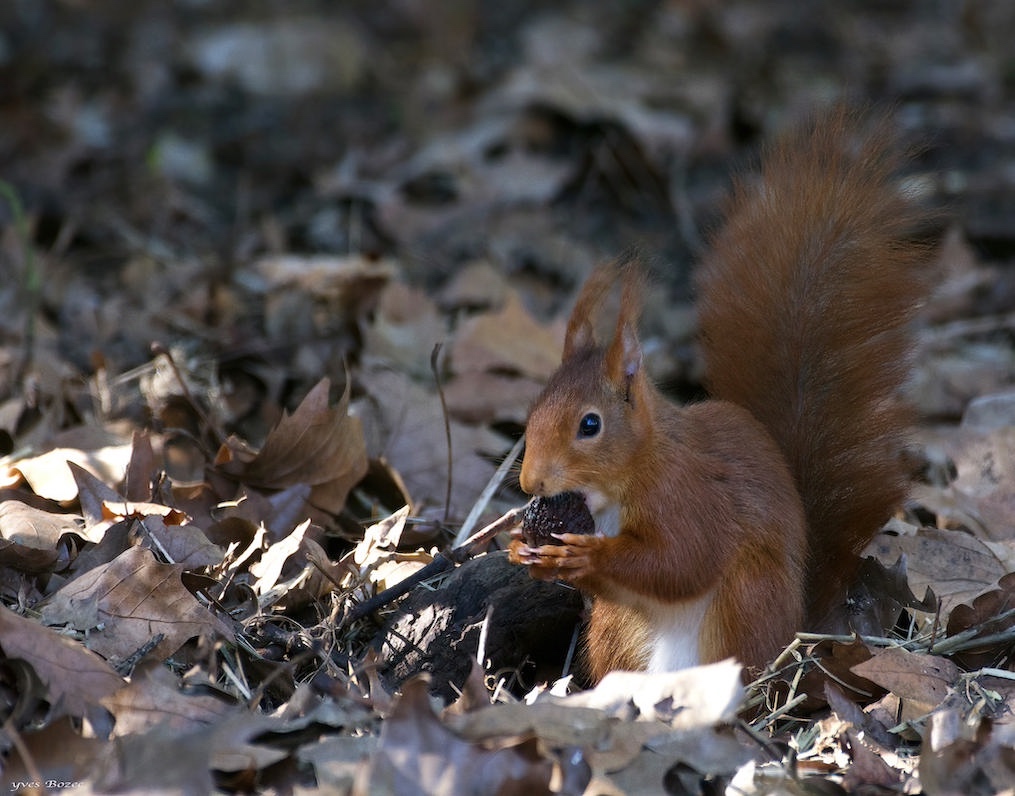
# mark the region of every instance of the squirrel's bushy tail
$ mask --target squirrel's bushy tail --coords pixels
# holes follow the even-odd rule
[[[844,562],[865,546],[904,498],[908,481],[901,454],[912,414],[899,395],[910,361],[912,320],[928,289],[927,247],[910,237],[927,216],[902,193],[895,179],[900,160],[884,119],[874,123],[843,109],[782,138],[766,153],[760,178],[744,178],[736,184],[726,222],[716,236],[698,275],[700,321],[710,394],[748,408],[768,429],[785,453],[803,498],[809,529],[808,623],[820,622],[844,592]]]

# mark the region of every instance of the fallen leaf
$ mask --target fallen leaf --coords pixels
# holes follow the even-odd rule
[[[535,756],[533,749],[518,742],[492,750],[462,739],[441,722],[431,707],[428,680],[420,676],[403,684],[402,693],[382,726],[377,748],[372,758],[368,779],[371,788],[386,788],[395,793],[511,793],[548,794],[552,763]]]
[[[1001,614],[1015,608],[1015,572],[1011,572],[1000,579],[996,588],[979,595],[969,604],[964,603],[954,607],[948,618],[946,631],[949,638],[973,628],[979,628],[975,638],[1002,633],[1015,625],[1015,616],[998,619]],[[1012,641],[1001,640],[978,647],[974,647],[956,652],[953,657],[961,665],[970,670],[1002,663],[1008,658]]]
[[[0,644],[6,657],[19,658],[30,664],[40,679],[48,688],[50,702],[62,712],[77,717],[84,717],[89,706],[99,706],[102,699],[123,687],[124,681],[110,666],[97,655],[71,639],[0,606]]]
[[[77,518],[72,515],[54,513],[35,508],[17,500],[0,501],[0,537],[23,546],[44,550],[53,550],[64,533],[77,532],[78,528]]]
[[[525,308],[516,292],[510,291],[500,311],[478,314],[466,320],[458,330],[451,348],[451,362],[455,373],[478,371],[514,372],[543,382],[559,367],[562,347],[561,329],[540,324]]]
[[[144,661],[134,669],[130,684],[103,698],[102,703],[116,718],[115,736],[122,736],[142,733],[157,725],[165,725],[170,728],[180,730],[206,725],[237,710],[235,704],[230,700],[210,695],[182,693],[179,677],[159,661]]]
[[[419,375],[424,375],[430,372],[431,353],[435,345],[445,340],[448,335],[447,321],[439,312],[431,298],[421,291],[399,282],[395,282],[388,285],[381,294],[377,310],[371,323],[364,328],[363,358],[365,362],[394,367],[402,371]]]
[[[896,560],[905,553],[909,584],[915,594],[920,594],[930,587],[941,601],[943,618],[957,603],[970,601],[977,595],[994,584],[1005,572],[1001,563],[985,544],[968,533],[924,527],[914,536],[889,536],[881,533],[874,541],[874,550],[879,560]]]
[[[89,631],[88,646],[108,659],[124,660],[159,633],[165,637],[151,654],[158,659],[164,659],[178,650],[188,639],[203,634],[214,634],[228,638],[233,637],[229,626],[199,603],[179,581],[183,566],[160,564],[148,550],[133,546],[108,563],[98,566],[65,585],[48,599],[42,610],[43,622],[52,625],[68,623],[81,605],[96,604],[102,629]]]
[[[235,456],[219,465],[223,471],[252,486],[277,490],[303,483],[311,485],[310,503],[323,510],[335,514],[343,509],[349,491],[365,474],[368,466],[364,439],[359,420],[348,414],[349,391],[348,387],[337,405],[330,408],[328,401],[330,382],[325,377],[310,391],[291,416],[286,414],[268,436],[260,451],[247,461]]]
[[[14,753],[8,755],[4,761],[3,780],[5,784],[34,781],[36,773],[51,789],[51,783],[82,783],[85,779],[93,761],[106,742],[95,737],[83,738],[72,719],[65,718],[52,721],[42,728],[21,730],[21,739],[28,757],[34,764],[35,768],[32,772],[28,771],[20,754]]]
[[[14,465],[21,472],[36,494],[63,503],[70,502],[77,497],[78,487],[69,464],[74,464],[84,469],[105,483],[118,483],[122,480],[131,456],[131,445],[124,442],[116,435],[101,429],[85,426],[57,436],[52,449],[40,455],[19,460]]]
[[[414,502],[413,513],[422,514],[427,509],[443,508],[448,476],[447,446],[443,413],[439,398],[413,382],[403,374],[392,371],[376,370],[362,372],[361,380],[371,399],[370,403],[360,407],[372,454],[384,458],[396,467]],[[452,454],[452,484],[450,514],[452,518],[464,518],[495,471],[493,457],[502,456],[508,447],[507,440],[487,429],[468,426],[450,419]]]
[[[262,552],[260,560],[250,565],[249,570],[257,579],[253,585],[255,592],[259,595],[264,595],[276,586],[286,561],[300,549],[305,534],[310,525],[310,521],[306,520],[294,529],[288,536],[270,545],[267,550]]]
[[[926,709],[918,708],[916,712],[926,712],[943,702],[958,680],[961,671],[954,663],[942,657],[910,652],[901,648],[889,648],[875,651],[870,659],[853,667],[853,672],[889,690],[903,699],[915,702]]]

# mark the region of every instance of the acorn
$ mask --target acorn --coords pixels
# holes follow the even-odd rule
[[[550,534],[570,533],[591,534],[595,533],[595,522],[582,496],[576,492],[564,492],[548,497],[536,497],[526,507],[523,514],[521,528],[524,541],[532,548],[548,544],[562,544]]]

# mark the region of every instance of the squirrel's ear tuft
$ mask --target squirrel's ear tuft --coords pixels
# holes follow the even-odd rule
[[[579,352],[596,346],[595,316],[603,302],[605,296],[616,279],[617,274],[615,265],[611,263],[598,266],[589,276],[583,285],[569,318],[566,332],[562,359],[566,361]]]
[[[644,276],[641,270],[633,263],[627,263],[621,268],[622,289],[621,302],[614,337],[607,351],[605,360],[607,376],[616,387],[627,390],[632,380],[642,368],[642,349],[637,330],[641,312]]]
[[[618,329],[605,357],[606,376],[617,389],[628,392],[631,382],[641,369],[642,365],[642,349],[636,327],[630,323],[625,322]]]

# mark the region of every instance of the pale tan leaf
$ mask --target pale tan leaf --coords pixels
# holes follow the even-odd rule
[[[61,502],[68,502],[77,498],[78,488],[68,463],[76,464],[106,483],[117,484],[123,479],[131,454],[131,445],[113,434],[97,428],[82,427],[58,436],[55,446],[49,451],[37,456],[20,460],[14,464],[38,495]]]
[[[310,520],[305,520],[287,536],[281,540],[272,544],[261,554],[261,560],[250,565],[250,571],[257,579],[254,585],[255,592],[261,596],[276,586],[286,561],[299,550],[306,531],[310,525]]]
[[[525,308],[516,292],[512,291],[507,296],[502,308],[498,311],[476,315],[464,322],[457,332],[451,348],[451,359],[454,372],[485,371],[511,371],[542,381],[549,377],[559,366],[562,346],[562,330],[539,324]]]
[[[54,549],[64,533],[78,531],[77,519],[74,515],[52,513],[32,507],[18,500],[8,500],[0,502],[0,537],[25,546],[46,550]]]

